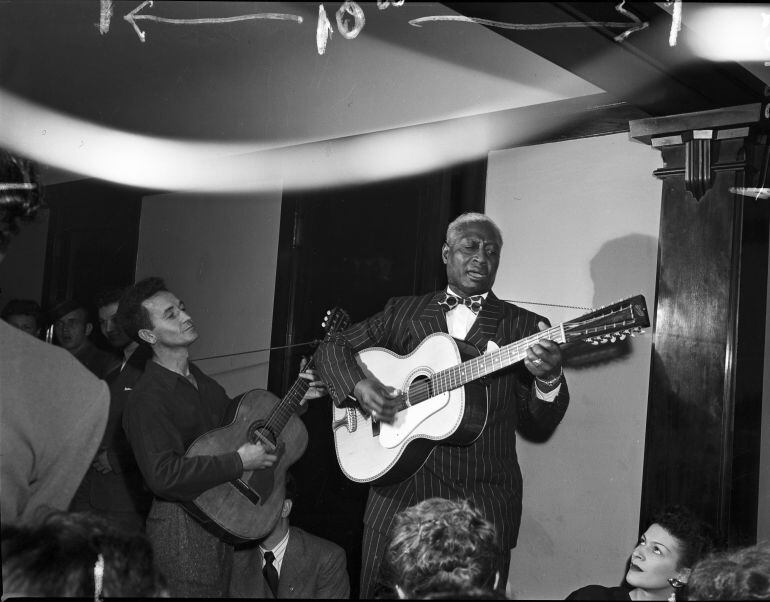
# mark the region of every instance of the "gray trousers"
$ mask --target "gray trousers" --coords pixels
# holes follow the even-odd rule
[[[155,563],[166,579],[170,597],[227,597],[233,558],[233,547],[225,543],[207,531],[178,504],[154,499],[146,524],[146,531],[153,547]]]

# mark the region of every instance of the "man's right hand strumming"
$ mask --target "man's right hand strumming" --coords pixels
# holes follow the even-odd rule
[[[276,455],[267,452],[260,441],[254,444],[250,443],[243,444],[237,451],[242,461],[244,471],[249,470],[255,470],[269,467],[273,465],[277,459]]]
[[[365,378],[359,381],[356,385],[353,393],[362,408],[370,413],[374,419],[388,423],[393,423],[398,404],[394,400],[402,393],[397,389],[386,386],[374,379]]]

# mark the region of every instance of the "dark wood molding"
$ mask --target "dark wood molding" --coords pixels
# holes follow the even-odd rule
[[[762,367],[764,343],[770,204],[734,193],[739,188],[765,186],[768,154],[767,118],[758,103],[726,110],[648,119],[630,124],[630,136],[660,149],[665,165],[654,173],[663,183],[652,357],[641,503],[640,532],[646,528],[657,510],[672,503],[685,504],[712,525],[721,544],[740,545],[752,544],[756,536],[762,380]]]

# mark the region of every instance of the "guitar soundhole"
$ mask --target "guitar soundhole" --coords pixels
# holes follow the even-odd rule
[[[248,441],[254,444],[261,441],[269,451],[275,448],[277,444],[277,439],[275,433],[268,427],[266,425],[264,421],[256,421],[249,426],[247,435]]]
[[[410,405],[415,405],[430,398],[432,396],[430,388],[431,384],[429,375],[422,374],[417,376],[414,380],[411,381],[408,391],[408,400]],[[408,407],[405,404],[404,407]]]

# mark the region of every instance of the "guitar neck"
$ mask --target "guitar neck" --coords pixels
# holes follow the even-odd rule
[[[525,358],[527,349],[540,341],[548,339],[560,344],[564,343],[566,339],[562,325],[557,325],[510,344],[504,346],[494,351],[483,354],[477,357],[437,373],[430,379],[432,391],[431,396],[453,390],[473,381],[517,363]]]
[[[286,394],[277,405],[274,410],[269,419],[269,423],[276,433],[280,433],[288,422],[292,415],[298,412],[305,394],[309,388],[309,381],[301,377],[297,378]],[[311,358],[305,368],[305,370],[313,368],[314,366],[313,358]]]

